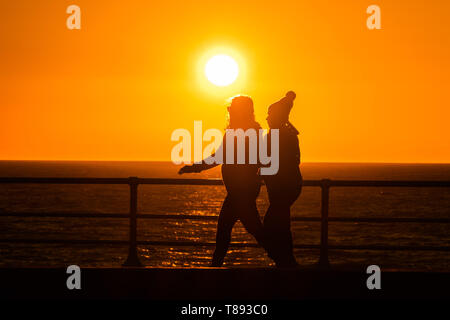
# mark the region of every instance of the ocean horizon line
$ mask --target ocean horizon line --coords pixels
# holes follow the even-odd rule
[[[126,163],[173,163],[169,160],[113,160],[109,159],[107,160],[101,159],[97,160],[81,159],[0,159],[0,162],[44,162],[48,163],[55,162],[79,162],[92,163],[94,162],[117,163],[121,162]],[[357,164],[366,165],[450,165],[450,162],[395,162],[373,161],[311,161],[302,161],[301,164],[350,164],[359,165]]]

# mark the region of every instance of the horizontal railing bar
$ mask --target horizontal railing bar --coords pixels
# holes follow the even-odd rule
[[[86,177],[80,178],[53,177],[41,177],[37,178],[21,177],[0,177],[0,183],[16,184],[17,183],[23,183],[54,184],[130,184],[130,178],[90,178]]]
[[[143,184],[157,184],[178,185],[223,185],[223,181],[220,179],[170,179],[148,178],[139,178],[136,183]],[[304,186],[311,186],[320,187],[322,183],[321,180],[304,180],[303,183]]]
[[[360,245],[329,245],[328,249],[347,250],[364,250],[387,251],[450,251],[450,246],[398,246]],[[122,240],[91,240],[69,239],[0,239],[0,243],[26,243],[67,244],[99,244],[122,245],[128,245],[128,241]],[[142,240],[138,240],[136,244],[145,245],[176,246],[191,246],[196,247],[201,246],[212,247],[216,246],[215,242],[178,241],[162,241]],[[250,243],[232,242],[229,247],[244,248],[255,248],[260,246],[255,243]],[[320,249],[320,245],[308,244],[310,245],[294,244],[294,248],[301,249]]]
[[[205,242],[183,241],[156,241],[142,240],[137,242],[138,244],[145,245],[151,245],[174,246],[202,246],[215,247],[217,243],[213,242]],[[259,248],[260,246],[255,243],[249,243],[231,242],[229,247],[240,248]],[[293,246],[296,248],[307,249],[320,249],[320,245],[302,245],[298,244]]]
[[[360,222],[383,223],[402,222],[407,223],[450,223],[450,218],[389,218],[375,217],[371,218],[347,217],[329,217],[327,221],[334,222]]]
[[[93,240],[73,239],[0,239],[0,243],[35,243],[58,244],[105,244],[126,245],[130,244],[128,240],[99,240],[91,239]],[[216,246],[215,242],[206,242],[184,241],[162,241],[142,240],[138,240],[137,243],[143,245],[151,245],[174,246]],[[233,247],[258,247],[257,243],[231,243],[230,246]]]
[[[47,213],[39,212],[35,213],[21,212],[7,212],[5,213],[0,213],[0,217],[50,217],[55,218],[53,217],[70,218],[76,217],[87,218],[115,218],[128,219],[130,214],[126,213],[86,213],[70,212],[64,213],[66,212]]]
[[[49,213],[43,212],[4,212],[0,213],[0,217],[53,217],[70,218],[74,217],[91,218],[128,218],[131,216],[127,213],[101,213],[69,212],[53,212]],[[184,220],[188,219],[197,220],[217,220],[219,216],[215,215],[197,215],[175,214],[136,214],[136,218],[153,219],[175,219]]]
[[[423,223],[450,223],[450,218],[377,218],[379,217],[371,218],[347,217],[330,217],[327,219],[331,222],[368,222],[381,223],[400,222]],[[138,214],[137,217],[139,218],[154,219],[176,219],[209,220],[217,220],[219,216],[207,215],[206,216],[200,215],[189,215],[167,214]],[[309,222],[320,222],[322,218],[318,217],[313,217],[306,216],[302,217],[292,217],[290,221]]]
[[[185,241],[168,241],[138,240],[138,244],[145,245],[152,245],[173,246],[185,246],[200,246],[215,247],[216,243],[214,242],[207,242]],[[255,243],[245,243],[234,242],[230,243],[230,247],[241,247],[239,248],[251,247],[255,248],[259,246]]]
[[[406,180],[405,181],[401,180],[329,180],[329,186],[336,187],[450,187],[450,181],[418,181],[414,180],[410,181]]]
[[[450,251],[450,246],[387,246],[369,245],[363,246],[365,245],[329,245],[328,247],[329,249],[344,250],[363,250],[386,251],[440,251]]]
[[[103,240],[91,239],[93,240],[87,239],[0,239],[0,243],[20,243],[35,244],[39,243],[46,244],[100,244],[123,245],[129,245],[129,240],[115,240],[107,239]]]
[[[197,215],[177,214],[137,214],[137,218],[150,219],[171,219],[190,220],[188,219],[195,220],[216,220],[218,219],[218,215]]]
[[[137,181],[140,184],[155,184],[159,185],[163,184],[174,185],[219,185],[219,186],[223,185],[223,183],[222,179],[183,179],[175,178],[171,179],[161,178],[138,178]]]
[[[35,213],[21,212],[8,212],[6,213],[0,213],[0,217],[57,217],[68,218],[72,217],[95,218],[121,218],[119,219],[129,218],[129,213],[85,213],[69,212],[45,213],[39,212]],[[422,223],[450,223],[450,218],[391,218],[377,217],[371,218],[349,217],[329,217],[329,222],[361,222],[384,223],[399,222]],[[175,214],[136,214],[137,218],[150,219],[203,220],[217,220],[219,216],[213,215],[197,215]],[[309,222],[321,222],[321,217],[307,217],[292,217],[290,221]]]
[[[55,177],[41,177],[37,178],[23,177],[0,177],[0,183],[31,183],[54,184],[128,184],[132,183],[143,184],[172,185],[223,185],[222,179],[193,179],[149,178],[91,178],[87,177],[79,178]],[[388,180],[304,180],[303,186],[314,186],[318,187],[325,184],[331,187],[450,187],[450,181],[428,181]]]
[[[179,179],[157,178],[132,178],[134,179],[126,178],[98,178],[82,177],[78,178],[56,177],[38,177],[34,178],[26,177],[0,177],[0,183],[27,183],[50,184],[130,184],[130,182],[140,184],[155,184],[162,185],[160,184],[179,185],[223,185],[222,179]]]

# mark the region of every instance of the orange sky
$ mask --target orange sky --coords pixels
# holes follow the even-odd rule
[[[0,2],[0,159],[123,160],[170,160],[170,152],[175,143],[170,141],[172,130],[179,128],[193,129],[193,120],[203,120],[203,128],[225,128],[225,99],[240,92],[254,97],[256,117],[264,127],[267,107],[290,90],[296,91],[298,97],[290,119],[299,128],[303,161],[390,162],[450,162],[449,94],[450,54],[450,1],[382,0],[250,1],[102,1],[10,0]],[[199,68],[207,55],[224,50],[240,62],[241,76],[235,84],[225,88],[216,87],[205,80]],[[65,9],[71,4],[79,4],[82,16],[82,30],[67,30]],[[367,30],[365,10],[371,3],[381,6],[382,30]]]

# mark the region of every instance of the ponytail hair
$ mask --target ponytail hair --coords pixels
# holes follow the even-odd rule
[[[238,129],[240,128],[245,130],[250,128],[259,129],[261,128],[260,123],[256,122],[254,112],[253,101],[250,96],[242,95],[238,95],[233,97],[228,100],[230,101],[228,109],[228,124],[227,129]]]

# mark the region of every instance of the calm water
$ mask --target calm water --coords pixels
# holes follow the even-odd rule
[[[129,199],[128,186],[82,185],[0,185],[0,212],[75,212],[128,213]],[[330,216],[405,217],[450,217],[450,190],[443,188],[336,188],[331,190]],[[0,161],[0,176],[65,177],[177,177],[178,167],[170,163],[158,162],[22,162]],[[118,266],[127,258],[127,247],[101,245],[97,247],[86,245],[71,246],[40,244],[0,244],[0,266],[66,266],[73,263],[82,266]],[[122,219],[68,218],[38,218],[2,217],[0,221],[1,238],[128,239],[128,221]],[[450,245],[450,225],[406,223],[399,224],[381,223],[377,224],[361,223],[330,223],[330,244],[401,245]],[[144,213],[173,214],[218,214],[225,194],[223,187],[199,186],[139,186],[139,212]],[[317,179],[430,180],[450,180],[450,165],[360,164],[323,164],[305,163],[301,167],[305,179]],[[330,261],[335,264],[377,264],[383,267],[450,271],[450,252],[428,252],[330,251]],[[138,238],[148,240],[171,240],[214,241],[216,221],[166,220],[144,220],[138,221]],[[139,246],[139,252],[143,263],[150,266],[208,266],[213,248]],[[227,266],[267,266],[272,265],[263,250],[238,248],[230,250],[226,260]],[[320,189],[306,186],[292,209],[293,216],[320,216]],[[293,222],[294,242],[300,244],[319,244],[320,223]],[[300,264],[309,265],[315,263],[319,254],[317,250],[296,250],[296,255]],[[238,222],[233,231],[233,241],[254,242]],[[182,177],[219,178],[220,172],[217,168],[207,172]],[[262,216],[268,205],[264,187],[257,202]]]

